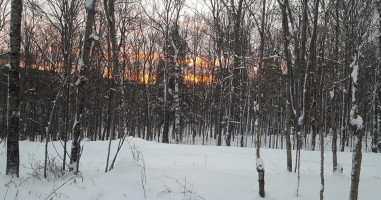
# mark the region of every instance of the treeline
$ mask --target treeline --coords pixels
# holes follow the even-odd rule
[[[378,1],[371,0],[363,1],[348,0],[332,1],[290,1],[285,0],[267,1],[263,33],[261,29],[262,20],[261,3],[256,1],[228,1],[206,0],[199,2],[204,8],[189,9],[188,2],[177,0],[166,0],[149,3],[145,2],[124,0],[117,3],[113,1],[97,1],[92,29],[88,70],[85,75],[84,111],[81,126],[81,138],[100,140],[120,138],[126,134],[160,142],[194,143],[209,145],[224,145],[251,146],[256,140],[254,136],[259,125],[262,145],[271,148],[284,148],[288,145],[313,150],[317,149],[317,136],[323,134],[332,139],[332,148],[340,151],[351,150],[355,147],[353,123],[361,115],[364,142],[363,151],[380,152],[380,65],[379,52],[380,46]],[[29,0],[24,2],[24,9],[22,14],[20,139],[34,140],[72,140],[77,111],[76,99],[81,61],[81,47],[84,42],[85,8],[81,0]],[[3,67],[0,74],[1,84],[0,110],[1,118],[0,129],[2,138],[6,137],[7,83],[7,67]],[[1,45],[3,65],[7,63],[6,36]],[[6,13],[10,6],[5,1],[0,5]],[[1,29],[2,34],[8,32],[6,19]],[[45,131],[49,122],[51,126],[48,136]],[[352,69],[358,65],[358,74]],[[263,49],[258,48],[263,40]],[[353,92],[356,88],[356,99]]]
[[[283,1],[267,3],[264,33],[259,29],[261,12],[255,8],[261,5],[255,1],[203,1],[207,9],[203,12],[190,11],[185,1],[165,1],[149,4],[158,11],[151,11],[143,5],[148,2],[125,1],[115,4],[115,49],[113,43],[104,2],[97,1],[93,36],[95,40],[91,47],[90,64],[87,78],[84,122],[81,126],[83,136],[94,140],[120,137],[126,132],[131,135],[151,140],[183,142],[187,141],[205,144],[212,139],[216,145],[229,145],[233,142],[241,146],[247,146],[249,141],[246,137],[255,134],[256,119],[260,116],[262,137],[269,141],[268,146],[273,148],[274,140],[284,141],[288,131],[291,136],[300,131],[304,148],[314,150],[316,146],[316,135],[323,134],[329,136],[338,135],[338,150],[352,149],[353,134],[350,128],[350,114],[352,103],[352,86],[351,75],[354,56],[359,55],[358,100],[359,113],[363,120],[365,142],[365,150],[376,152],[379,144],[380,126],[379,100],[380,88],[378,52],[379,46],[376,1],[359,2],[350,0],[334,2],[321,1],[317,6],[311,1],[293,2]],[[44,140],[44,132],[55,97],[59,93],[57,108],[53,115],[51,139],[71,139],[76,112],[75,101],[79,65],[80,47],[83,42],[84,8],[80,0],[62,1],[39,1],[27,0],[24,7],[22,24],[21,123],[21,139]],[[1,136],[5,137],[6,89],[7,70],[1,70],[1,109],[2,113]],[[264,39],[263,67],[258,75],[260,51],[259,42],[262,34]],[[261,75],[261,116],[256,109],[259,98],[258,80]],[[285,18],[288,26],[281,26]],[[113,56],[115,50],[118,56]]]
[[[3,65],[0,75],[1,137],[7,137],[8,149],[18,157],[17,139],[36,141],[63,140],[65,145],[64,161],[66,157],[66,141],[73,140],[69,168],[77,172],[80,155],[80,141],[85,138],[92,140],[111,140],[129,135],[165,143],[188,143],[208,145],[245,146],[257,146],[257,169],[260,179],[260,195],[264,197],[264,170],[259,149],[263,147],[287,149],[287,169],[292,172],[291,149],[297,149],[295,168],[300,172],[300,149],[321,150],[321,182],[324,187],[324,140],[327,136],[333,155],[333,171],[337,171],[337,151],[353,150],[351,199],[357,199],[357,190],[360,171],[362,151],[381,152],[380,122],[380,102],[381,2],[374,0],[340,0],[336,1],[316,0],[269,0],[265,1],[243,0],[201,0],[196,5],[184,0],[137,1],[133,0],[25,0],[23,10],[20,1],[12,1],[12,15],[8,12],[10,8],[9,1],[0,0],[0,35],[4,35],[0,41],[1,61]],[[10,163],[19,161],[8,155]],[[321,200],[325,190],[321,187]]]

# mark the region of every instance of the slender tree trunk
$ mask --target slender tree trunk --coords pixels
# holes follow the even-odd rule
[[[331,124],[332,134],[332,148],[333,168],[333,172],[336,172],[337,168],[337,124],[336,126],[337,119],[336,108],[337,108],[336,104],[338,95],[339,95],[337,91],[339,90],[334,87],[333,88],[330,92],[330,100],[331,106],[330,104],[331,119],[330,126]],[[336,20],[337,22],[335,28],[335,50],[334,48],[335,60],[338,64],[339,62],[339,20],[338,22],[339,14],[339,1],[337,1],[335,11],[337,19]],[[337,79],[337,72],[339,65],[335,64],[333,70],[333,75],[332,73],[333,79],[331,80],[336,81]]]
[[[116,37],[115,16],[115,0],[104,0],[104,4],[106,16],[108,24],[108,29],[109,37],[111,42],[112,58],[113,69],[112,78],[112,86],[115,91],[114,95],[109,95],[113,97],[109,100],[116,104],[120,96],[123,97],[123,77],[121,74],[121,69],[119,61],[119,51]],[[123,120],[117,120],[121,118],[121,114],[117,115],[116,112],[112,112],[111,121],[112,128],[108,150],[108,154],[107,156],[105,172],[107,172],[108,168],[109,159],[110,153],[111,142],[115,137],[116,122],[122,121],[124,124]],[[119,132],[124,130],[122,124],[118,124],[118,135],[121,133]],[[110,91],[111,93],[114,91]]]
[[[320,152],[321,156],[320,171],[321,186],[320,189],[320,200],[323,200],[324,196],[324,186],[325,188],[324,181],[324,136],[323,131],[320,131],[319,136],[320,134]]]
[[[53,106],[51,111],[50,112],[49,116],[49,120],[46,127],[45,128],[45,135],[46,133],[45,140],[45,152],[44,169],[44,178],[47,178],[47,171],[48,153],[48,145],[50,132],[53,119],[54,114],[58,100],[61,94],[61,88],[56,95],[56,96],[53,102]]]
[[[311,151],[315,151],[316,141],[316,136],[318,128],[317,127],[315,123],[316,122],[312,122],[311,127],[312,132],[311,135]],[[316,109],[315,107],[314,109]]]
[[[261,197],[265,197],[265,191],[264,187],[265,185],[265,181],[264,177],[265,175],[264,162],[262,158],[260,156],[260,148],[261,142],[260,137],[262,122],[262,88],[262,72],[264,64],[263,62],[264,54],[265,28],[265,22],[266,4],[266,0],[263,0],[262,17],[260,36],[261,36],[260,49],[260,58],[258,72],[257,70],[258,76],[258,101],[257,99],[258,108],[257,113],[258,113],[257,117],[258,123],[257,122],[256,139],[256,156],[257,158],[256,163],[256,167],[258,174],[259,190],[259,194]]]
[[[290,90],[291,84],[290,80],[288,80],[290,77],[289,73],[292,66],[291,55],[289,49],[289,29],[287,12],[287,8],[288,0],[285,0],[282,4],[282,2],[278,0],[278,2],[281,8],[282,16],[283,37],[284,43],[283,42],[284,48],[284,53],[286,60],[286,69],[288,74],[286,79],[286,90],[287,94],[286,111],[286,118],[287,122],[286,126],[287,126],[285,135],[286,141],[287,163],[287,168],[289,172],[292,172],[292,162],[291,145],[291,141],[290,137],[291,133],[291,123],[292,125],[291,118],[292,106],[290,105],[291,101],[291,99],[290,101],[291,95]]]
[[[65,104],[66,108],[65,121],[65,128],[64,132],[62,136],[62,139],[64,143],[64,148],[63,163],[62,170],[65,171],[66,165],[66,161],[67,147],[67,143],[69,130],[68,126],[69,120],[70,96],[70,87],[68,83],[66,86],[66,100]]]
[[[162,143],[169,143],[169,119],[170,121],[169,113],[167,109],[168,108],[165,108],[164,115],[164,121],[163,132]]]
[[[217,123],[218,123],[218,128],[219,126],[218,131],[217,146],[221,146],[222,144],[222,129],[223,127],[221,123],[223,120],[223,108],[222,103],[223,95],[224,93],[222,89],[220,91],[219,98],[218,96],[219,100],[219,108],[218,119],[219,119]],[[218,87],[222,87],[221,85]]]
[[[319,76],[320,80],[318,83],[319,84],[318,93],[316,96],[317,100],[316,107],[317,112],[315,116],[316,117],[318,122],[320,141],[320,152],[321,156],[320,169],[320,177],[321,181],[320,192],[320,200],[324,199],[325,182],[324,175],[324,135],[323,131],[324,123],[324,117],[323,113],[324,107],[324,101],[323,80],[324,80],[323,75],[323,67],[325,64],[325,52],[324,52],[326,40],[327,30],[328,16],[329,18],[328,13],[326,9],[325,0],[322,0],[322,9],[324,12],[324,28],[321,45],[322,47],[322,65],[318,70],[317,76]],[[334,77],[334,72],[333,75]]]

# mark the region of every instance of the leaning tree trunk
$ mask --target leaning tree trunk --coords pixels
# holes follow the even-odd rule
[[[82,118],[84,114],[85,97],[86,83],[88,70],[89,60],[89,56],[91,48],[92,41],[94,37],[90,37],[92,33],[92,29],[94,21],[95,9],[96,0],[87,0],[85,3],[86,12],[87,12],[84,37],[81,57],[79,63],[79,75],[77,83],[76,113],[75,119],[73,127],[73,137],[72,144],[70,161],[69,170],[77,174],[78,170],[80,153],[80,143],[81,137],[80,139],[82,123]]]
[[[19,176],[19,145],[18,141],[19,137],[20,113],[20,65],[19,67],[20,61],[21,25],[22,11],[22,0],[12,0],[11,5],[10,39],[9,63],[8,86],[8,126],[7,149],[7,157],[6,174]]]
[[[113,67],[112,76],[112,84],[116,92],[110,100],[111,102],[115,103],[120,96],[121,93],[123,98],[123,76],[121,75],[121,71],[120,64],[118,59],[119,55],[119,51],[117,41],[115,22],[115,0],[104,0],[104,4],[106,16],[108,24],[109,34],[109,38],[111,42],[112,50],[112,63]],[[110,154],[111,140],[113,140],[115,136],[115,122],[120,115],[116,116],[116,113],[112,113],[111,120],[113,127],[110,137],[109,142],[109,148],[106,161],[106,165],[105,172],[108,172],[108,167]],[[119,131],[121,131],[122,129],[119,128]],[[113,112],[113,110],[110,111]],[[114,91],[109,91],[112,92]]]

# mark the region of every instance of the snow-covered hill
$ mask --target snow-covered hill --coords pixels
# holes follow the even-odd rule
[[[131,200],[151,200],[155,199],[168,200],[195,200],[199,199],[214,200],[248,200],[259,199],[257,175],[255,167],[255,149],[251,148],[221,147],[161,144],[128,137],[118,157],[114,169],[104,174],[108,145],[108,141],[82,142],[84,148],[80,168],[81,174],[77,177],[71,174],[66,175],[61,178],[54,178],[51,173],[49,180],[36,177],[37,163],[43,163],[44,155],[44,143],[30,142],[20,142],[20,158],[21,162],[20,173],[20,178],[13,178],[4,175],[6,159],[5,147],[2,143],[0,150],[0,198],[11,199],[66,199],[93,200],[97,199],[110,200],[126,199]],[[286,150],[261,149],[261,153],[265,164],[265,179],[266,199],[282,200],[287,199],[299,199],[306,200],[319,199],[320,179],[319,175],[320,163],[320,152],[301,151],[301,185],[299,197],[296,196],[297,175],[286,171]],[[331,152],[327,151],[325,155],[326,160],[325,171],[325,199],[336,200],[349,198],[351,163],[352,154],[348,152],[338,154],[339,163],[345,168],[342,175],[332,174]],[[374,154],[368,153],[363,155],[359,192],[359,199],[363,200],[378,199],[381,195],[381,154]],[[51,142],[49,148],[50,157],[56,157],[57,163],[61,162]],[[55,142],[54,146],[61,155],[63,151],[61,142]],[[111,159],[113,158],[118,141],[113,141]]]

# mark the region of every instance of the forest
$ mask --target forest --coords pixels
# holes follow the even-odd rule
[[[133,137],[155,142],[193,145],[249,147],[255,148],[256,167],[259,183],[259,196],[264,197],[265,172],[261,153],[262,149],[282,149],[287,157],[284,164],[289,172],[297,173],[299,191],[301,151],[319,151],[321,180],[320,199],[324,197],[324,154],[330,154],[330,171],[341,173],[339,152],[352,152],[350,199],[357,200],[362,154],[381,152],[381,1],[377,0],[136,0],[0,0],[0,141],[7,144],[7,174],[19,175],[19,141],[41,142],[45,144],[45,176],[50,154],[55,150],[48,148],[48,142],[58,142],[62,149],[60,162],[62,173],[79,172],[79,163],[83,149],[81,141],[109,141],[106,165],[106,172],[112,169],[116,158],[126,138]],[[110,149],[113,140],[119,141],[114,159]]]

